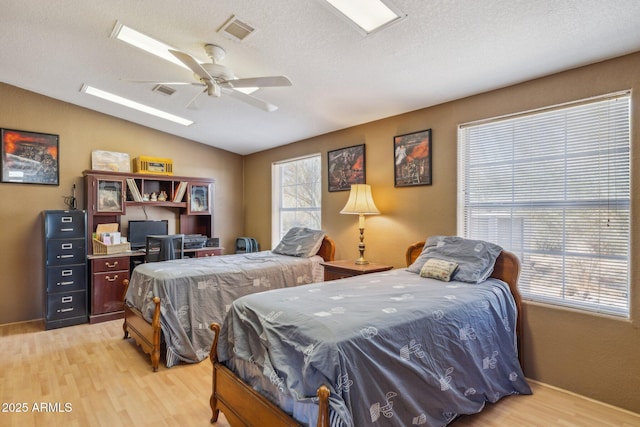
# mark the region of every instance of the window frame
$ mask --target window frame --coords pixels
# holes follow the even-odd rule
[[[322,214],[322,153],[314,153],[308,155],[277,161],[272,163],[272,241],[272,247],[275,247],[283,237],[287,230],[282,230],[281,224],[282,218],[282,212],[317,212],[318,216],[318,223],[312,227],[321,228]],[[314,182],[318,187],[318,205],[314,207],[294,208],[284,208],[282,205],[282,188],[283,190],[281,174],[282,166],[297,162],[305,161],[310,159],[317,160],[318,164],[317,170],[318,174],[315,178]]]
[[[462,124],[458,128],[458,234],[465,237],[491,240],[518,255],[521,260],[520,290],[526,300],[551,304],[582,311],[599,313],[630,319],[632,307],[631,282],[631,121],[631,91],[627,90],[564,104]],[[521,152],[529,147],[533,154],[542,138],[521,136],[516,127],[528,121],[534,122],[545,117],[557,118],[562,125],[560,135],[565,151],[557,156],[557,161],[563,164],[562,181],[557,177],[548,180],[539,192],[532,191],[523,198],[522,186],[532,188],[540,183],[530,184],[521,177],[533,181],[545,167],[534,168],[535,159],[523,158]],[[618,116],[602,114],[600,129],[605,129],[603,138],[590,138],[599,147],[593,157],[578,150],[590,151],[575,144],[569,119],[561,118],[577,112],[588,114],[590,108],[597,110],[600,106],[610,114],[615,110],[611,101],[625,101],[618,110],[625,121],[614,121]],[[560,297],[541,285],[546,278],[535,272],[535,262],[545,257],[557,263],[550,271],[556,276],[550,283],[560,288]],[[600,192],[581,181],[590,175],[585,170],[606,174],[606,191]],[[547,251],[534,248],[532,243],[546,233],[563,244]],[[597,298],[580,298],[570,294],[571,287],[591,285],[595,281]],[[502,167],[488,168],[496,159],[485,160],[491,149],[503,144],[505,148]],[[595,279],[583,280],[571,276],[587,270],[587,261],[596,268]],[[557,235],[544,229],[544,221],[560,225]],[[594,212],[606,212],[607,225],[592,219]],[[586,160],[601,160],[591,169],[591,162],[581,170],[574,165]],[[565,189],[564,199],[554,199],[554,188]],[[472,155],[469,145],[474,143],[482,149]],[[588,234],[606,230],[597,235],[597,246]],[[576,236],[581,237],[582,251],[576,249]],[[607,274],[614,278],[604,286],[602,280]],[[593,120],[584,120],[577,123],[592,126]],[[571,229],[571,225],[579,223],[585,228]],[[494,183],[501,189],[492,191],[489,186]],[[505,174],[497,179],[489,174]],[[600,249],[607,244],[616,249]],[[559,130],[551,124],[549,130]],[[611,219],[616,222],[608,229]],[[588,191],[578,196],[578,191]],[[478,136],[470,136],[473,130]],[[529,176],[523,170],[531,171]]]

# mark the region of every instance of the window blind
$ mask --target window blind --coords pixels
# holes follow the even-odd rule
[[[533,300],[627,317],[629,312],[630,182],[630,92],[625,92],[518,115],[462,125],[458,132],[458,232],[465,237],[492,241],[517,254],[521,261],[520,289],[524,297]]]

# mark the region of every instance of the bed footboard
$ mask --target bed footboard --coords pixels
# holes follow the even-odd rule
[[[125,300],[124,307],[124,321],[123,325],[124,339],[131,337],[142,348],[144,352],[150,355],[152,368],[155,373],[158,370],[160,358],[161,335],[160,318],[160,297],[154,297],[153,301],[155,306],[151,325],[144,319],[141,312],[135,308],[128,305]],[[130,281],[125,280],[125,294]]]
[[[230,370],[217,360],[217,344],[221,325],[214,323],[210,326],[215,335],[209,356],[213,365],[212,386],[212,394],[210,398],[210,404],[212,411],[211,423],[215,423],[218,419],[219,411],[223,411],[230,425],[234,426],[267,425],[277,427],[300,427],[299,423],[266,398],[257,392],[238,377]],[[319,399],[319,416],[317,422],[317,427],[329,427],[329,389],[324,385],[319,387],[317,395]]]

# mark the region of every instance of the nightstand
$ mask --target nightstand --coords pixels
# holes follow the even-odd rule
[[[324,280],[327,281],[335,280],[360,275],[390,270],[394,267],[387,265],[372,263],[361,265],[357,264],[352,260],[338,260],[334,261],[321,263],[324,267]]]

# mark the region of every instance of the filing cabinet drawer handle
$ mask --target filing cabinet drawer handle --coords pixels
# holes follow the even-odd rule
[[[65,296],[67,297],[62,297],[61,302],[64,303],[69,303],[73,301],[73,296]]]
[[[73,311],[74,308],[72,307],[70,308],[68,308],[57,310],[57,312],[61,312],[61,313]]]
[[[117,267],[118,263],[118,261],[116,261],[112,264],[107,263],[109,262],[105,262],[105,265],[110,268],[114,268]]]
[[[73,248],[73,244],[71,243],[66,243],[61,245],[61,249],[71,249]]]
[[[60,255],[56,257],[59,259],[73,258],[75,256],[70,254],[71,255]]]
[[[62,232],[70,232],[74,231],[74,228],[63,228],[59,230]]]
[[[57,285],[59,286],[63,286],[72,285],[76,282],[72,281],[68,281],[64,282],[58,282]]]
[[[110,282],[114,282],[118,279],[118,275],[116,275],[112,278],[108,276],[105,277],[105,281],[106,280]]]

